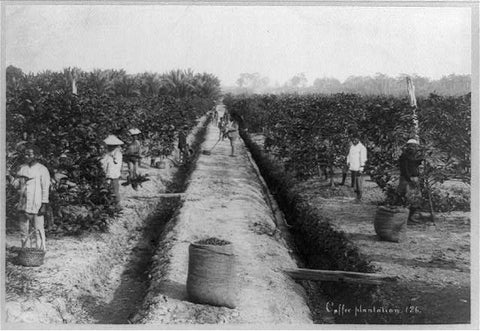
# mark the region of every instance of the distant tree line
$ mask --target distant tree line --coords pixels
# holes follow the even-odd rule
[[[61,72],[55,72],[48,70],[37,74],[25,73],[19,68],[10,65],[6,69],[7,86],[14,90],[22,79],[35,83],[41,88],[48,90],[65,90],[72,91],[75,95],[79,90],[92,89],[98,95],[103,95],[129,97],[146,97],[169,96],[176,98],[194,97],[217,99],[220,95],[220,80],[214,75],[207,73],[195,73],[190,69],[177,69],[161,74],[148,72],[135,74],[127,74],[125,70],[116,70],[110,69],[104,70],[96,69],[90,72],[84,71],[78,68],[66,68]]]
[[[242,73],[236,83],[236,87],[224,87],[224,91],[233,94],[259,94],[263,93],[272,94],[292,93],[305,94],[315,93],[321,94],[351,93],[365,95],[404,96],[406,93],[405,73],[396,77],[392,77],[379,73],[374,76],[350,76],[343,82],[335,78],[316,78],[310,86],[304,73],[300,73],[295,75],[281,86],[269,86],[269,81],[268,77],[264,77],[257,73]],[[470,75],[460,75],[452,74],[436,80],[432,80],[428,78],[417,75],[410,76],[415,86],[416,95],[421,96],[427,96],[433,93],[437,95],[446,95],[455,96],[464,95],[471,92],[471,79]]]

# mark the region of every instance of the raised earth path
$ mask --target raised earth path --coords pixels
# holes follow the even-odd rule
[[[211,155],[200,155],[185,192],[183,205],[175,220],[168,225],[157,253],[152,276],[153,281],[140,313],[134,318],[133,323],[164,324],[207,323],[297,324],[312,323],[304,289],[283,273],[283,269],[297,267],[281,234],[276,228],[275,220],[260,180],[242,139],[236,141],[237,157],[230,157],[230,142],[226,139],[217,144]],[[188,301],[186,290],[186,282],[188,270],[188,248],[190,243],[210,237],[215,237],[232,242],[236,260],[236,280],[237,304],[235,309],[231,309],[195,304]],[[202,148],[207,151],[217,142],[220,130],[212,123],[208,128],[206,138]]]

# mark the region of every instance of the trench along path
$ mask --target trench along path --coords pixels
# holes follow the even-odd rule
[[[243,141],[239,138],[235,143],[238,156],[230,157],[230,141],[226,139],[217,144],[210,155],[200,155],[183,196],[183,205],[175,220],[171,221],[154,259],[153,280],[140,313],[134,319],[133,323],[164,324],[202,323],[304,324],[312,322],[304,289],[283,273],[283,269],[296,267],[296,263],[290,253],[287,243],[275,224],[275,218],[263,192],[263,187]],[[210,237],[215,237],[232,242],[236,261],[236,284],[237,306],[233,309],[189,303],[186,291],[186,282],[188,270],[188,248],[190,243]],[[212,123],[208,128],[202,150],[209,150],[219,140],[219,129]],[[219,106],[222,112],[224,106]]]

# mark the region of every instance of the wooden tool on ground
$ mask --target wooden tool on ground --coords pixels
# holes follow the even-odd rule
[[[380,285],[387,282],[394,282],[398,280],[398,277],[371,273],[352,272],[333,270],[326,270],[306,269],[299,268],[295,269],[287,269],[283,271],[294,279],[302,280],[323,281],[341,281],[353,283]]]
[[[202,154],[207,155],[211,155],[211,153],[212,151],[221,140],[219,139],[215,144],[210,150],[206,150],[202,151]]]

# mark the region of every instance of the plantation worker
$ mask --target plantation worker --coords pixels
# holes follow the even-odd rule
[[[419,142],[415,139],[409,139],[406,144],[399,159],[400,177],[397,191],[400,196],[407,200],[407,204],[409,205],[409,210],[408,223],[417,223],[413,218],[416,211],[420,208],[421,200],[421,194],[419,184],[419,167],[425,158],[419,148]]]
[[[183,163],[187,161],[189,153],[189,146],[187,142],[188,126],[184,125],[178,134],[178,138],[179,158],[180,162]]]
[[[354,134],[352,137],[352,144],[350,147],[349,152],[347,156],[347,164],[351,173],[354,191],[356,193],[357,197],[356,196],[357,201],[360,201],[362,197],[363,181],[362,175],[367,158],[367,151],[365,146],[360,142],[358,134]]]
[[[219,113],[218,115],[217,107],[214,107],[213,110],[213,123],[216,125],[218,125]]]
[[[219,132],[219,140],[221,140],[223,141],[225,137],[226,124],[226,120],[225,116],[222,116],[219,120],[218,124]]]
[[[127,147],[125,155],[125,160],[127,163],[129,172],[129,176],[128,181],[134,180],[138,175],[137,171],[141,158],[140,152],[141,150],[141,143],[139,139],[139,136],[141,132],[138,128],[133,128],[129,130],[129,132],[132,138],[132,141]]]
[[[38,161],[39,151],[35,145],[27,146],[24,152],[25,163],[22,164],[12,183],[18,190],[19,194],[19,200],[17,205],[18,215],[18,219],[21,233],[22,247],[25,245],[29,238],[29,229],[31,221],[35,231],[36,239],[36,248],[46,250],[46,239],[44,227],[44,216],[47,211],[47,205],[49,202],[50,176],[48,169]]]
[[[237,122],[233,120],[231,120],[227,125],[225,130],[225,134],[228,138],[230,140],[231,148],[231,152],[230,156],[234,157],[235,156],[235,143],[238,138],[239,133],[238,132],[239,127]]]
[[[349,166],[345,158],[345,162],[342,168],[342,180],[340,184],[338,184],[342,186],[346,184],[345,183],[348,173],[349,169]],[[354,181],[352,177],[351,183],[351,187],[355,186],[354,185]],[[350,143],[348,149],[350,150],[352,143]]]
[[[122,152],[120,146],[124,144],[121,140],[114,135],[110,135],[103,141],[107,146],[107,151],[101,160],[102,167],[105,173],[107,181],[115,197],[115,201],[118,207],[120,202],[119,181],[121,175],[122,163]]]

